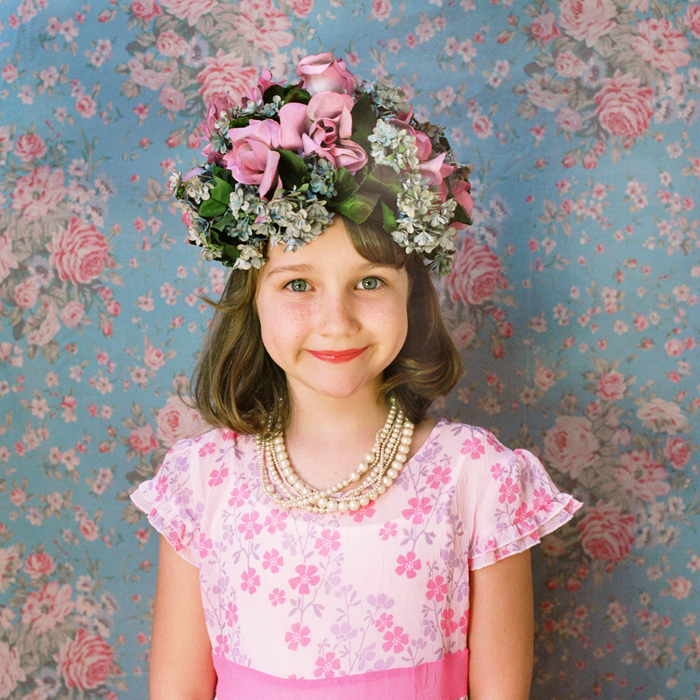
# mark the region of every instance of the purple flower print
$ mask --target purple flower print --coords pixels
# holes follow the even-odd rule
[[[440,622],[440,627],[448,637],[457,630],[458,623],[454,621],[455,612],[451,607],[442,611],[442,618]]]
[[[409,579],[416,577],[416,571],[420,570],[422,567],[421,561],[416,556],[414,552],[408,552],[406,556],[400,554],[397,560],[398,565],[395,570],[397,574],[402,575],[405,573]]]
[[[228,505],[234,507],[239,507],[243,506],[245,502],[250,496],[250,491],[247,485],[243,484],[240,488],[238,487],[233,488],[230,494],[230,497],[228,501]]]
[[[392,630],[385,633],[383,639],[386,640],[382,647],[384,651],[388,651],[393,647],[394,653],[399,653],[405,648],[409,641],[408,634],[404,633],[403,628],[398,626]]]
[[[225,614],[226,622],[227,626],[232,627],[234,623],[238,622],[237,608],[236,604],[229,602],[226,609]]]
[[[447,585],[442,575],[437,575],[435,578],[428,581],[426,596],[429,600],[435,598],[436,602],[439,602],[443,600],[447,592]]]
[[[301,623],[294,623],[290,631],[285,634],[285,640],[288,644],[288,648],[294,651],[297,649],[300,644],[304,647],[308,645],[310,641],[309,633],[311,629],[307,626],[301,627]]]
[[[220,656],[224,656],[228,654],[230,649],[226,635],[217,635],[216,640],[216,645],[214,651],[214,653]]]
[[[332,532],[328,529],[322,532],[320,537],[316,539],[314,546],[322,556],[327,556],[331,550],[336,551],[340,546],[340,534],[337,530]]]
[[[380,632],[386,630],[390,629],[393,625],[393,615],[388,613],[382,613],[379,618],[375,621],[375,625]]]
[[[263,555],[263,561],[262,565],[265,570],[269,568],[272,573],[277,573],[283,564],[283,558],[275,548],[269,551],[266,551]]]
[[[269,515],[267,515],[263,525],[267,529],[270,534],[274,534],[277,529],[283,531],[286,527],[286,523],[285,521],[288,516],[286,511],[278,509],[272,509]]]
[[[256,535],[260,534],[263,528],[263,525],[255,522],[258,518],[259,514],[255,512],[243,514],[241,518],[241,522],[238,526],[238,531],[241,533],[245,533],[245,540],[252,539]]]
[[[285,600],[285,594],[284,590],[278,588],[274,588],[272,592],[269,595],[269,599],[275,608],[278,604],[284,604]]]
[[[389,522],[383,525],[379,532],[380,537],[385,541],[392,537],[396,537],[398,530],[397,524]]]
[[[207,442],[199,449],[198,453],[200,457],[205,457],[209,454],[213,454],[215,450],[215,442]]]
[[[334,653],[328,652],[325,656],[321,656],[316,660],[315,664],[317,667],[313,673],[318,678],[324,677],[325,678],[330,678],[334,676],[336,671],[340,669],[340,660],[336,658]]]
[[[225,467],[220,470],[215,469],[210,472],[208,485],[211,487],[217,486],[223,483],[223,478],[228,475],[228,469],[229,468]]]
[[[289,579],[289,582],[292,588],[296,590],[298,585],[300,594],[309,594],[310,590],[309,586],[314,586],[318,584],[320,580],[320,576],[316,575],[318,567],[311,565],[299,565],[295,569],[299,576]]]
[[[437,466],[432,471],[427,480],[430,487],[433,488],[438,488],[442,484],[448,484],[451,478],[451,468]]]
[[[478,438],[464,440],[461,450],[462,454],[467,454],[474,460],[478,459],[485,454],[485,447]]]
[[[504,503],[507,499],[509,503],[513,503],[516,499],[520,489],[518,483],[511,478],[509,476],[500,487],[499,492],[500,494],[499,499],[500,503]]]
[[[250,568],[241,574],[242,581],[241,586],[242,590],[247,591],[251,594],[255,593],[255,592],[260,585],[260,579],[254,568]]]
[[[428,514],[432,509],[432,505],[430,505],[430,499],[426,497],[422,498],[412,498],[408,500],[408,504],[412,507],[402,511],[402,515],[408,520],[412,520],[412,524],[422,524],[424,520],[424,516]]]

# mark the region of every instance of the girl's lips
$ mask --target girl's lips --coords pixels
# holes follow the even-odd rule
[[[366,346],[362,348],[359,348],[341,351],[307,351],[313,356],[323,361],[333,363],[342,363],[350,361],[360,356],[366,350]]]

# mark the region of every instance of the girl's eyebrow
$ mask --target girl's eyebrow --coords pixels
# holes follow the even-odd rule
[[[266,273],[268,278],[278,274],[301,273],[307,273],[313,271],[313,266],[305,263],[293,264],[281,265],[270,270]],[[358,266],[358,273],[365,271],[371,271],[377,269],[382,269],[393,268],[393,266],[388,264],[376,263],[368,261],[364,264]]]

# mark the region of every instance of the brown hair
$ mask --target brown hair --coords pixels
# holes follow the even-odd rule
[[[266,433],[270,425],[288,427],[291,408],[285,373],[270,357],[263,345],[255,298],[260,270],[232,270],[219,303],[211,302],[216,312],[193,376],[191,398],[204,420],[214,427],[225,428],[244,434]],[[463,369],[461,357],[444,324],[436,291],[424,262],[416,253],[408,254],[381,229],[367,224],[359,225],[342,216],[353,245],[360,255],[371,262],[406,269],[409,276],[408,333],[403,348],[384,372],[381,396],[392,396],[411,421],[417,424],[425,417],[427,409],[435,398],[447,394],[456,384]]]

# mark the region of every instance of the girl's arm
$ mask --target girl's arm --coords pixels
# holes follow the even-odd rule
[[[158,571],[153,621],[149,680],[150,700],[211,700],[215,697],[216,677],[212,659],[212,649],[206,627],[201,597],[198,569],[178,555],[162,535],[160,541]]]
[[[534,635],[532,579],[529,550],[505,558],[494,564],[472,572],[470,576],[471,587],[468,643],[469,651],[469,700],[527,700],[532,676]]]

